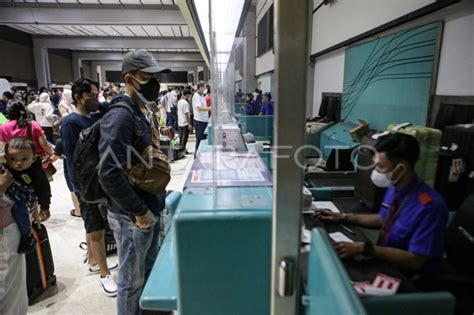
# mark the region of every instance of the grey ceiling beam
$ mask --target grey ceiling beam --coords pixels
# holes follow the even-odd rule
[[[77,4],[72,6],[44,6],[38,5],[34,6],[18,5],[10,5],[0,4],[0,24],[34,24],[81,25],[184,25],[186,23],[179,9],[151,9],[146,7],[134,8],[124,8],[120,6],[85,6]]]
[[[105,61],[119,61],[123,60],[123,57],[126,52],[123,53],[119,52],[115,52],[87,51],[72,51],[73,58],[84,60]],[[172,61],[187,62],[204,62],[204,61],[200,53],[176,52],[152,52],[154,57],[161,62],[167,61],[174,62]]]
[[[126,48],[135,49],[143,48],[150,49],[197,49],[197,45],[192,37],[184,38],[168,38],[164,37],[160,38],[152,39],[148,37],[83,37],[79,38],[75,37],[47,36],[33,36],[33,43],[34,47],[54,49],[116,49],[118,50]]]

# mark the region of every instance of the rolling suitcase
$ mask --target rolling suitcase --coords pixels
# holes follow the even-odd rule
[[[393,132],[398,132],[414,136],[418,140],[420,147],[420,156],[415,168],[416,173],[430,186],[434,187],[438,162],[438,156],[441,143],[442,133],[440,130],[429,128],[428,127],[402,124],[400,125],[390,124],[387,128],[388,131]]]
[[[32,225],[32,232],[36,242],[35,249],[25,255],[27,271],[27,289],[29,305],[32,305],[38,297],[50,287],[56,284],[56,277],[54,274],[54,264],[47,231],[45,225],[34,223]]]
[[[185,148],[178,144],[172,149],[173,153],[173,161],[175,161],[181,159],[185,157]]]
[[[160,149],[168,158],[170,162],[174,161],[173,156],[174,158],[173,150],[171,145],[171,141],[167,138],[166,139],[162,138],[161,140],[160,138]]]

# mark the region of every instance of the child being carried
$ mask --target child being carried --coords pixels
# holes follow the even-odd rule
[[[6,193],[13,203],[12,210],[12,214],[20,230],[21,238],[18,253],[26,253],[33,249],[35,242],[32,233],[30,217],[30,211],[37,206],[37,201],[39,201],[41,208],[49,211],[50,199],[51,197],[42,180],[45,176],[42,169],[32,166],[36,159],[35,147],[33,142],[27,138],[17,137],[9,140],[5,147],[5,154],[7,162],[7,168],[14,178],[14,182],[8,189]]]

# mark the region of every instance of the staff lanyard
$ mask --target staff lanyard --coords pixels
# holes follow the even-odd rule
[[[418,182],[413,188],[403,199],[399,206],[395,210],[394,204],[396,196],[394,195],[392,199],[390,209],[387,220],[384,223],[378,239],[377,244],[385,246],[388,244],[390,232],[393,226],[401,211],[404,207],[413,193],[420,187],[421,181],[418,180]]]

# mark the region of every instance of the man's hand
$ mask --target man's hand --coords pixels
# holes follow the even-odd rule
[[[335,248],[340,258],[346,258],[351,257],[358,254],[362,254],[363,252],[364,247],[364,243],[362,242],[346,243],[348,242],[338,242],[340,243],[336,243]]]
[[[327,209],[314,209],[314,216],[321,220],[335,223],[339,223],[343,222],[345,218],[345,214],[337,213],[335,213]]]
[[[0,194],[4,194],[9,187],[13,182],[13,177],[11,173],[7,170],[6,170],[1,174],[0,175]]]
[[[155,217],[153,213],[149,210],[143,215],[139,216],[135,216],[136,221],[135,224],[139,229],[146,230],[153,226],[155,222]]]

